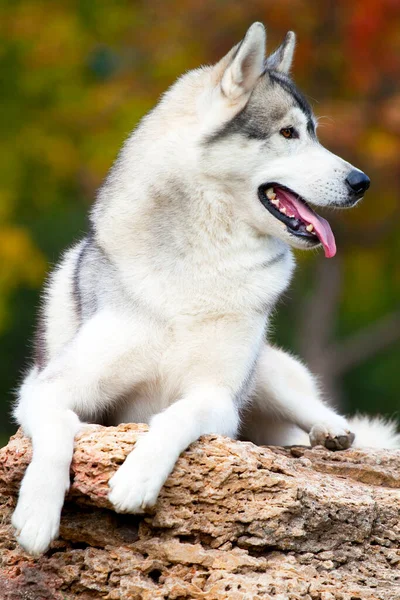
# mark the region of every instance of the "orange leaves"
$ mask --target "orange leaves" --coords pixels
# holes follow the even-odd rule
[[[367,131],[363,137],[363,152],[365,159],[373,161],[375,168],[387,169],[391,167],[395,167],[399,164],[400,150],[400,139],[397,134],[386,130],[372,129]]]
[[[14,225],[22,220],[44,215],[49,205],[66,208],[73,201],[82,204],[82,213],[103,179],[125,137],[168,85],[186,69],[218,60],[231,46],[239,41],[252,21],[261,20],[267,25],[268,51],[273,50],[289,28],[299,34],[293,73],[313,102],[320,120],[319,135],[331,150],[347,158],[370,175],[373,185],[361,209],[338,217],[347,237],[391,215],[398,200],[400,113],[400,2],[396,0],[338,0],[334,2],[308,2],[304,0],[258,0],[223,2],[192,0],[161,3],[156,0],[138,3],[122,0],[111,3],[25,0],[3,6],[0,24],[5,42],[0,51],[0,59],[9,83],[3,87],[0,102],[5,123],[0,141],[0,218]],[[382,234],[377,246],[386,244],[386,234]],[[30,241],[29,253],[34,257],[35,245]],[[13,237],[4,237],[14,247]]]
[[[351,101],[339,100],[318,104],[315,108],[318,119],[318,134],[322,142],[338,153],[351,152],[355,152],[365,129],[366,107]]]
[[[346,4],[347,8],[345,24],[345,41],[347,53],[351,59],[348,70],[348,85],[354,86],[357,91],[365,93],[371,91],[376,91],[379,87],[382,76],[393,74],[400,66],[399,58],[394,59],[395,55],[394,51],[399,42],[398,37],[398,26],[397,22],[400,16],[400,4],[395,0],[356,0]]]

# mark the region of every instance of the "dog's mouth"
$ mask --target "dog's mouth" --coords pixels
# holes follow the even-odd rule
[[[334,236],[328,221],[323,218],[313,211],[304,199],[288,188],[276,183],[269,183],[261,185],[258,190],[259,198],[266,209],[276,218],[286,225],[289,233],[294,236],[302,238],[310,245],[322,244],[327,258],[333,257],[336,253],[336,245]]]

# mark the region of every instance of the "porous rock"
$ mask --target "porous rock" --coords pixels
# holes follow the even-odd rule
[[[71,472],[72,485],[64,507],[59,538],[42,558],[32,559],[15,542],[10,521],[20,482],[31,455],[30,441],[19,431],[0,452],[0,600],[125,600],[182,599],[231,600],[400,600],[400,451],[350,450],[334,453],[324,449],[263,447],[218,436],[205,436],[183,453],[162,491],[154,511],[142,517],[116,514],[108,501],[108,480],[133,448],[139,435],[146,435],[146,425],[129,424],[113,427],[90,426],[78,437]]]

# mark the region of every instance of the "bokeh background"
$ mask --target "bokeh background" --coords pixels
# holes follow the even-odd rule
[[[287,30],[292,29],[299,35],[293,76],[311,100],[320,119],[319,137],[330,148],[369,173],[373,184],[363,203],[354,210],[328,214],[337,238],[338,256],[328,261],[320,254],[300,254],[297,275],[291,289],[282,300],[271,338],[302,356],[321,378],[330,397],[345,410],[378,413],[398,418],[400,391],[400,233],[400,2],[396,0],[320,0],[249,0],[103,1],[81,0],[33,1],[3,0],[0,9],[0,68],[3,81],[0,96],[1,137],[0,148],[0,446],[15,429],[9,417],[13,393],[29,360],[40,287],[63,248],[86,232],[86,213],[124,138],[179,74],[193,67],[216,61],[243,37],[247,27],[257,19],[267,24],[269,51],[279,44]]]

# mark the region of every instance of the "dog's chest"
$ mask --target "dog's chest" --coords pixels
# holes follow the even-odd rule
[[[228,259],[217,262],[205,261],[188,270],[187,276],[177,281],[175,286],[170,288],[172,293],[170,298],[176,315],[191,313],[209,313],[213,314],[236,313],[246,316],[263,313],[268,314],[290,282],[294,266],[292,254],[288,248],[280,246],[275,252],[233,256]]]
[[[293,260],[289,250],[283,249],[279,252],[271,253],[266,257],[260,255],[259,260],[243,260],[219,262],[217,267],[211,263],[204,262],[202,269],[189,270],[175,279],[170,275],[161,286],[157,277],[158,293],[152,292],[151,314],[160,316],[149,329],[149,343],[147,348],[150,367],[146,377],[138,389],[134,390],[123,414],[115,416],[115,422],[130,420],[148,421],[152,414],[165,408],[185,391],[200,382],[210,380],[219,385],[239,389],[242,381],[246,380],[254,364],[262,342],[269,313],[280,295],[289,283],[293,267]]]

